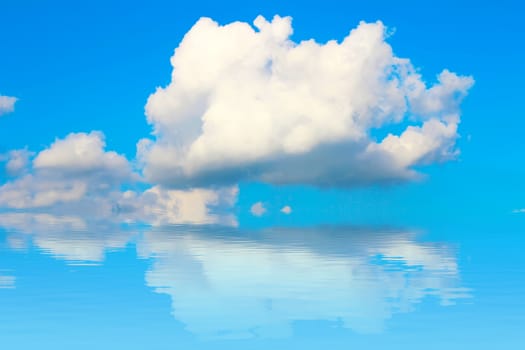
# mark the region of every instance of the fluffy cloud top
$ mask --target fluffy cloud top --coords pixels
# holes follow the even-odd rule
[[[14,111],[14,107],[17,100],[17,98],[13,97],[0,95],[0,115],[12,112]]]
[[[134,175],[128,162],[125,158],[111,151],[107,152],[104,150],[105,144],[103,135],[98,132],[87,133],[71,133],[66,138],[56,140],[50,147],[38,153],[32,161],[32,166],[29,173],[5,184],[0,187],[0,206],[19,209],[51,206],[60,203],[77,201],[89,195],[95,196],[108,191],[126,180],[131,181]],[[16,153],[11,152],[11,159],[6,166],[19,170],[27,164],[29,155],[20,151]]]
[[[412,168],[417,165],[448,160],[458,154],[454,147],[460,118],[459,105],[473,81],[471,77],[461,77],[444,69],[436,83],[429,88],[408,60],[396,57],[386,40],[385,27],[381,22],[362,23],[340,42],[333,40],[323,44],[310,40],[296,43],[288,39],[292,33],[291,18],[277,16],[270,22],[259,16],[254,22],[255,28],[246,23],[237,22],[222,26],[208,18],[201,18],[185,36],[171,59],[173,70],[171,83],[151,95],[146,106],[146,115],[154,130],[154,139],[142,139],[138,145],[138,156],[145,166],[144,173],[149,180],[169,186],[212,185],[251,180],[280,184],[303,183],[324,186],[347,186],[414,179],[419,175]],[[374,139],[371,132],[400,123],[409,125],[400,135],[390,134],[381,140]]]
[[[127,159],[113,151],[104,151],[105,145],[104,135],[100,132],[95,131],[90,133],[72,133],[63,139],[57,139],[49,148],[42,151],[37,155],[33,162],[34,169],[59,173],[68,176],[72,174],[78,174],[98,172],[103,173],[104,177],[119,178],[126,178],[130,176],[131,172]]]

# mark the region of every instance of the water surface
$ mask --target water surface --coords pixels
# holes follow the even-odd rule
[[[436,348],[492,348],[502,346],[519,349],[525,317],[523,262],[521,251],[520,222],[502,227],[500,233],[486,227],[484,232],[463,232],[457,227],[448,229],[352,226],[278,227],[254,229],[197,225],[155,227],[120,224],[44,214],[4,213],[0,215],[1,232],[0,261],[0,341],[12,348],[155,348],[229,349],[314,348],[329,345],[334,349],[363,348]]]

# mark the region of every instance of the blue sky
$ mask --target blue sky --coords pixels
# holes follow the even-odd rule
[[[106,148],[135,162],[137,141],[149,136],[152,130],[144,115],[146,101],[156,88],[169,85],[171,72],[170,58],[183,37],[202,15],[210,17],[222,25],[235,21],[252,23],[259,14],[270,20],[276,14],[293,17],[293,42],[313,38],[320,44],[332,39],[340,41],[363,20],[370,22],[381,20],[393,34],[386,39],[397,57],[408,58],[430,86],[444,68],[463,76],[472,76],[475,83],[460,106],[461,116],[455,148],[461,152],[454,160],[415,167],[428,176],[422,181],[410,181],[394,186],[373,185],[344,188],[318,189],[316,185],[300,179],[285,187],[259,178],[241,178],[235,214],[245,224],[301,222],[398,222],[410,213],[410,220],[437,220],[442,214],[460,218],[485,213],[504,216],[525,205],[521,183],[523,176],[521,131],[525,128],[521,103],[524,53],[519,43],[524,31],[520,23],[521,7],[517,1],[477,4],[469,1],[436,3],[423,5],[416,1],[384,2],[286,2],[252,2],[248,5],[238,2],[193,2],[184,4],[166,1],[134,2],[125,3],[92,1],[79,4],[57,1],[3,1],[0,16],[0,28],[3,33],[0,60],[0,94],[18,98],[14,112],[0,116],[0,152],[26,148],[36,154],[70,133],[101,131],[105,136]],[[262,218],[251,216],[249,207],[260,200],[268,209]],[[293,208],[292,214],[284,215],[278,211],[287,204]],[[16,177],[8,177],[4,171],[3,182],[16,181]],[[156,181],[146,181],[150,187]]]

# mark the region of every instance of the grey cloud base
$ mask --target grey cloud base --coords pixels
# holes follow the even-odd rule
[[[318,187],[336,187],[340,188],[380,184],[391,185],[409,181],[421,179],[422,175],[410,169],[400,168],[389,156],[377,151],[366,151],[368,144],[346,143],[321,145],[307,154],[287,155],[278,155],[273,158],[261,160],[244,165],[240,165],[203,170],[195,175],[186,175],[176,168],[175,169],[167,167],[162,171],[151,171],[146,167],[146,175],[153,183],[160,183],[168,187],[205,187],[226,186],[244,181],[252,181],[270,183],[278,185],[285,185],[306,184]]]

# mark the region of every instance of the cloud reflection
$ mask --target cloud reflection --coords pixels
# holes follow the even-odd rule
[[[420,235],[409,231],[348,227],[278,228],[248,231],[232,227],[202,226],[185,226],[143,227],[139,230],[106,221],[90,222],[77,217],[56,217],[48,214],[0,213],[0,225],[8,232],[7,241],[12,249],[23,249],[29,242],[53,257],[71,262],[103,262],[106,251],[125,248],[129,243],[135,243],[138,257],[152,260],[152,264],[145,276],[145,283],[156,292],[171,296],[173,316],[191,332],[204,337],[285,337],[291,334],[295,321],[327,321],[344,328],[363,333],[375,333],[383,330],[386,321],[396,314],[413,311],[419,303],[427,300],[445,305],[470,297],[469,290],[461,286],[460,273],[454,249],[448,244],[422,241]]]
[[[11,289],[15,288],[15,280],[16,280],[14,276],[2,275],[0,275],[0,289]]]
[[[7,244],[14,249],[24,249],[28,244],[29,239],[42,251],[54,257],[72,262],[103,262],[106,250],[123,249],[131,239],[136,235],[135,231],[125,229],[122,225],[108,221],[88,221],[76,216],[58,216],[42,213],[12,213],[0,213],[0,226],[8,233]]]
[[[172,300],[172,311],[175,318],[185,323],[189,331],[206,336],[221,336],[242,337],[261,336],[276,337],[289,335],[294,321],[332,321],[355,331],[368,333],[382,331],[385,321],[397,313],[410,311],[428,296],[434,296],[445,306],[459,299],[469,297],[468,290],[461,287],[458,267],[454,252],[449,246],[432,243],[416,242],[416,234],[403,232],[380,232],[364,229],[333,227],[332,228],[267,230],[247,236],[240,233],[188,232],[178,233],[167,230],[149,231],[138,244],[139,252],[143,257],[155,257],[155,262],[146,275],[146,283],[160,293],[168,294]]]

